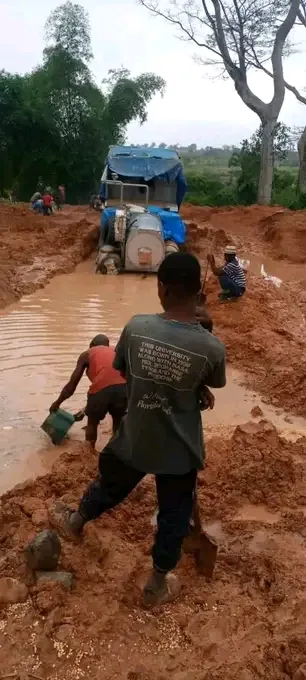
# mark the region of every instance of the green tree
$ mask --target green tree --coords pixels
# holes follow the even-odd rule
[[[88,17],[83,8],[68,1],[51,14],[46,24],[48,45],[44,51],[42,64],[25,77],[2,73],[0,79],[0,183],[2,187],[18,182],[21,198],[28,198],[32,192],[39,176],[54,187],[63,182],[67,188],[69,201],[85,200],[100,180],[104,160],[109,144],[124,143],[127,123],[138,118],[141,123],[146,120],[148,103],[155,93],[163,93],[165,82],[154,74],[143,74],[133,79],[127,69],[111,70],[101,89],[94,82],[88,63],[92,55]]]
[[[12,186],[13,179],[20,160],[21,147],[16,145],[14,139],[22,142],[21,131],[24,124],[24,106],[23,85],[21,77],[9,74],[2,70],[0,73],[0,180],[0,190],[2,195],[5,186],[9,187]]]
[[[240,168],[240,172],[237,181],[238,202],[246,204],[255,203],[257,195],[260,172],[263,129],[261,125],[250,139],[243,140],[240,150],[235,150],[232,155],[229,161],[229,167],[236,168]],[[273,166],[285,160],[292,146],[291,139],[291,132],[289,128],[280,121],[275,126],[273,133]]]
[[[147,118],[147,104],[156,93],[164,94],[165,83],[163,79],[151,73],[146,74],[142,74],[135,79],[131,78],[130,72],[124,68],[117,70],[110,70],[107,79],[103,81],[106,88],[105,97],[105,105],[103,113],[103,123],[106,134],[105,143],[108,146],[114,140],[118,142],[123,142],[125,138],[125,131],[128,124],[133,120],[138,118],[141,124],[145,122]]]
[[[51,50],[59,48],[65,52],[71,57],[88,62],[92,57],[89,17],[83,7],[68,0],[68,1],[54,10],[50,15],[45,26],[45,34],[47,42],[51,44]]]

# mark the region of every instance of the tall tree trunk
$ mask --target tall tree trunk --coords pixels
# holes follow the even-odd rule
[[[302,194],[306,194],[306,127],[305,127],[301,136],[298,142],[299,164],[299,175],[298,177],[299,189]]]
[[[271,201],[274,165],[273,142],[273,133],[276,123],[276,119],[271,120],[263,120],[262,125],[263,130],[262,141],[261,156],[260,173],[258,189],[258,195],[257,199],[259,204],[264,205],[268,205]]]

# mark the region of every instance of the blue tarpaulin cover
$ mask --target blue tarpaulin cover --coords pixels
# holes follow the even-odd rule
[[[164,240],[172,240],[179,245],[184,245],[186,238],[186,227],[178,213],[164,210],[154,206],[148,206],[148,211],[152,214],[156,214],[160,217],[162,224]],[[107,220],[115,216],[116,210],[115,208],[107,208],[102,212],[101,223],[101,227],[103,227]]]
[[[146,182],[155,179],[161,180],[170,183],[176,182],[177,186],[177,192],[176,201],[179,209],[187,190],[187,185],[183,170],[182,164],[176,151],[169,149],[150,148],[122,146],[115,146],[110,148],[105,164],[111,172],[115,173],[120,176],[128,178],[130,177],[141,178]],[[107,196],[106,192],[107,186],[101,182],[100,197],[105,200]]]

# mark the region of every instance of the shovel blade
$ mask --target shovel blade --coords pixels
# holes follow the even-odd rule
[[[184,551],[188,554],[194,554],[197,570],[197,571],[208,578],[212,578],[215,567],[217,556],[218,546],[215,540],[204,531],[197,531],[196,529],[192,529],[190,533],[186,538],[183,545]]]

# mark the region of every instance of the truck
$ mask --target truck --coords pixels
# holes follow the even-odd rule
[[[176,150],[164,148],[123,146],[117,145],[109,148],[101,180],[100,197],[102,208],[99,243],[96,261],[96,271],[105,274],[115,274],[126,271],[139,272],[156,272],[161,262],[168,253],[177,251],[186,242],[186,227],[179,214],[179,210],[187,190],[187,186],[181,160]]]

